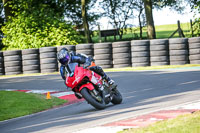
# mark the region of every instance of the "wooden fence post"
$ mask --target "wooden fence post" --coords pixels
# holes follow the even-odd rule
[[[193,24],[192,20],[190,19],[191,32],[192,37],[194,37]]]
[[[180,25],[180,21],[178,20],[177,22],[178,28],[169,38],[173,37],[177,32],[179,33],[179,37],[185,37],[185,36],[182,29],[181,29]]]
[[[101,36],[100,25],[98,25],[98,29],[99,37],[99,43],[103,42],[102,41]]]

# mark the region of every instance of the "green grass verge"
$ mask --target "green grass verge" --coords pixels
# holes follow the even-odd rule
[[[139,67],[132,67],[120,68],[116,68],[106,69],[103,71],[108,72],[124,71],[139,71],[154,70],[159,70],[164,69],[162,70],[171,69],[193,69],[198,68],[199,70],[200,64],[187,64],[185,65],[171,65],[159,66],[155,66]]]
[[[68,101],[64,100],[54,97],[51,97],[51,99],[46,100],[46,95],[38,94],[28,93],[13,91],[0,91],[0,121],[9,119],[22,116],[27,115],[45,110],[56,106],[61,105],[67,102]]]
[[[143,128],[135,129],[131,129],[118,132],[119,133],[199,133],[200,131],[200,112],[195,112],[195,113],[187,115],[180,116],[174,119],[162,121],[156,123],[150,126]]]

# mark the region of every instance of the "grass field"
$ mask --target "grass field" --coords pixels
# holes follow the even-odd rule
[[[157,122],[157,123],[150,126],[143,128],[135,129],[125,130],[117,133],[199,133],[200,131],[200,112],[195,112],[195,113],[187,115],[180,116],[174,119],[168,120]]]
[[[156,30],[156,38],[158,39],[169,38],[172,33],[178,29],[177,24],[171,24],[167,25],[161,25],[155,26]],[[122,39],[123,41],[126,40],[139,40],[139,28],[132,28],[132,32],[130,28],[129,30],[128,28],[127,33],[125,33]],[[191,23],[181,23],[181,27],[183,31],[185,36],[187,37],[191,37],[190,24]],[[113,36],[109,36],[108,38],[107,36],[107,42],[112,42],[114,41],[114,37]],[[143,37],[144,39],[147,38],[146,28],[143,28]],[[96,44],[98,41],[99,37],[97,36],[93,37],[92,39]],[[179,37],[178,33],[176,33],[173,38],[175,38]],[[118,35],[117,37],[117,41],[120,41],[120,39]],[[102,39],[103,43],[105,41],[103,37]]]
[[[64,100],[54,97],[50,97],[52,98],[47,100],[45,95],[39,94],[28,93],[13,91],[0,91],[0,121],[9,119],[21,116],[27,115],[38,112],[63,104],[67,102],[68,101]]]

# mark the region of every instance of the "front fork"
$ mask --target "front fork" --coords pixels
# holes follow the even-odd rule
[[[93,70],[92,72],[92,76],[90,80],[93,84],[97,86],[97,88],[95,87],[97,90],[93,89],[92,92],[94,93],[90,95],[93,95],[98,101],[100,100],[99,96],[101,95],[101,96],[107,105],[111,100],[112,100],[113,96],[110,85],[106,82],[108,81],[102,80],[101,76],[100,79],[97,79],[97,77],[95,77]]]
[[[103,83],[99,89],[98,87],[98,91],[95,89],[92,90],[92,94],[91,94],[97,101],[101,102],[103,99],[107,105],[109,103],[111,102],[113,98],[113,94],[114,94],[112,90],[111,91],[110,87],[107,86]]]

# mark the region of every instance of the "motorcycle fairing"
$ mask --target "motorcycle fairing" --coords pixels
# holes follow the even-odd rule
[[[93,84],[92,83],[88,83],[83,85],[79,88],[79,92],[80,91],[85,87],[89,89],[89,90],[93,90],[94,88]]]
[[[67,75],[65,83],[68,87],[75,88],[81,81],[82,83],[82,79],[85,79],[83,78],[88,77],[90,80],[92,76],[92,72],[89,70],[82,68],[84,67],[80,67],[77,65],[75,66],[74,75],[72,77],[68,76]]]

